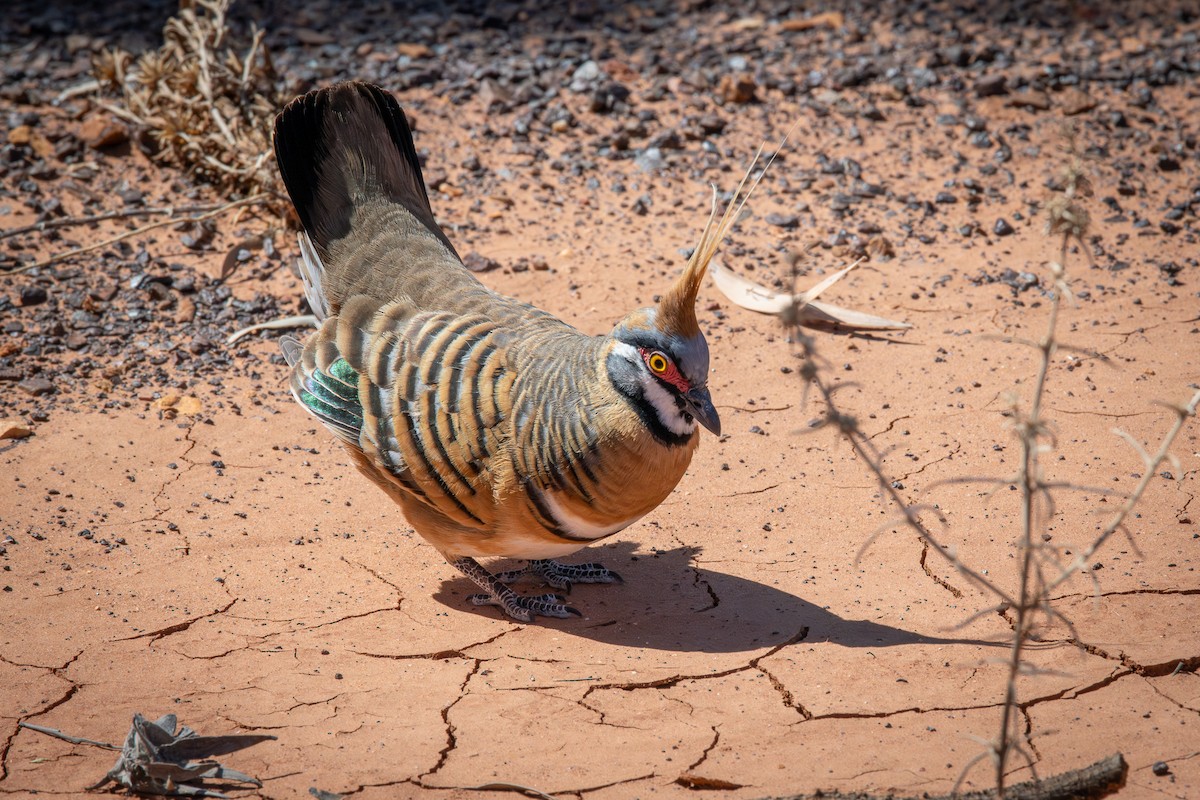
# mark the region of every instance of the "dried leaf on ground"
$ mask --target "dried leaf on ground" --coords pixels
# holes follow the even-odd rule
[[[709,269],[717,286],[730,301],[749,310],[767,314],[793,314],[795,323],[803,326],[823,328],[834,327],[851,330],[900,330],[910,328],[910,324],[840,307],[832,304],[818,302],[814,299],[856,267],[858,262],[826,278],[809,290],[795,295],[770,289],[754,282],[714,261]]]

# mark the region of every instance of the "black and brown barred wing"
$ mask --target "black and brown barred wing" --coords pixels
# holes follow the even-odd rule
[[[510,337],[484,316],[416,311],[404,300],[381,306],[377,300],[361,296],[353,298],[305,344],[293,368],[292,389],[299,402],[348,445],[360,449],[373,466],[399,487],[459,525],[484,529],[495,521],[492,463],[500,444],[514,377],[505,356]]]

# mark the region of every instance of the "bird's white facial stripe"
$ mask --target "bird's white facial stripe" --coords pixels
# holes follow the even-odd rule
[[[617,342],[614,349],[628,360],[639,365],[638,377],[645,399],[652,405],[661,424],[676,435],[689,435],[696,430],[696,423],[694,419],[689,420],[678,406],[674,396],[665,388],[645,369],[641,355],[635,347],[622,342]]]
[[[613,524],[605,526],[597,525],[575,514],[565,507],[557,500],[552,492],[547,491],[540,495],[542,501],[558,526],[568,533],[573,537],[587,539],[599,539],[615,534],[637,521],[641,515]]]
[[[677,404],[675,397],[654,378],[647,373],[640,377],[645,397],[655,409],[661,423],[674,434],[681,435],[691,434],[697,428],[694,420],[689,421]]]

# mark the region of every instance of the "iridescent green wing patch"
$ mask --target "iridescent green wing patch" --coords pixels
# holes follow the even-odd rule
[[[328,372],[316,369],[304,376],[303,385],[298,394],[299,399],[312,413],[344,439],[357,444],[363,421],[363,413],[359,395],[359,375],[345,359],[340,358],[329,365]]]

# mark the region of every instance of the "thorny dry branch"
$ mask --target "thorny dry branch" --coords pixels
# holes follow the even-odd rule
[[[1070,296],[1065,272],[1070,243],[1083,244],[1090,218],[1080,199],[1092,194],[1072,131],[1067,133],[1068,164],[1063,173],[1063,191],[1045,202],[1046,235],[1060,238],[1058,261],[1048,264],[1053,278],[1046,334],[1038,341],[1025,343],[1039,353],[1036,379],[1027,411],[1012,396],[1010,414],[1023,456],[1017,476],[1000,482],[1015,485],[1021,496],[1021,530],[1018,545],[1019,576],[1016,595],[1011,594],[962,561],[953,550],[942,544],[920,517],[931,507],[908,504],[882,467],[883,456],[850,415],[840,409],[834,397],[835,388],[824,379],[813,340],[795,322],[802,316],[793,308],[779,314],[804,358],[800,376],[818,391],[826,406],[823,424],[836,427],[877,480],[882,490],[900,512],[901,521],[961,574],[1000,602],[990,610],[1013,611],[1013,630],[1001,723],[997,737],[987,743],[987,749],[964,766],[959,782],[976,763],[990,755],[995,767],[997,799],[1025,796],[1016,785],[1006,791],[1005,782],[1012,753],[1022,754],[1032,769],[1034,761],[1019,742],[1023,738],[1018,691],[1019,678],[1030,671],[1023,654],[1039,619],[1071,625],[1052,605],[1053,592],[1074,575],[1086,570],[1090,559],[1123,524],[1164,461],[1170,459],[1170,446],[1200,403],[1200,392],[1196,392],[1187,404],[1170,406],[1176,419],[1152,456],[1123,432],[1117,431],[1135,446],[1145,465],[1140,481],[1101,533],[1068,564],[1060,563],[1054,549],[1033,534],[1054,512],[1052,489],[1073,488],[1044,478],[1038,458],[1053,447],[1053,436],[1042,414],[1042,402],[1050,367],[1060,344],[1057,334],[1058,319],[1063,298]],[[869,548],[877,533],[863,547]]]

